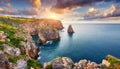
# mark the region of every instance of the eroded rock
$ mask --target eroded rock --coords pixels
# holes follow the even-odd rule
[[[68,29],[68,33],[72,34],[73,32],[74,34],[74,31],[72,27],[72,25],[69,25]]]

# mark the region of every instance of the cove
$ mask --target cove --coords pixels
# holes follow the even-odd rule
[[[73,35],[69,35],[67,32],[67,27],[68,29],[69,24],[64,24],[63,23],[64,27],[63,31],[60,31],[60,35],[61,39],[58,41],[53,41],[52,43],[45,45],[36,45],[40,48],[40,52],[39,57],[41,57],[40,62],[46,62],[50,61],[55,58],[58,57],[69,57],[75,62],[77,62],[82,59],[85,59],[96,62],[97,63],[101,63],[104,58],[109,54],[114,56],[120,58],[119,51],[120,53],[120,25],[118,24],[108,24],[110,25],[106,24],[73,24],[72,22],[72,26],[75,32]],[[33,40],[36,42],[38,38],[38,36],[33,36]]]

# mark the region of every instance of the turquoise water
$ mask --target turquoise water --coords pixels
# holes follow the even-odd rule
[[[60,41],[55,41],[51,44],[50,44],[43,46],[38,45],[41,50],[41,53],[39,54],[41,58],[39,61],[44,62],[50,61],[50,60],[54,59],[54,58],[59,56],[62,57],[68,57],[73,58],[71,59],[75,62],[77,62],[82,59],[85,59],[93,61],[97,63],[101,63],[104,58],[109,54],[113,55],[114,56],[120,58],[120,25],[118,24],[108,24],[110,25],[106,24],[72,24],[73,28],[75,32],[73,35],[70,35],[67,33],[67,29],[69,24],[64,24],[65,29],[64,27],[63,31],[60,31],[60,35],[61,39]],[[35,36],[32,38],[36,41],[37,40],[37,36]]]

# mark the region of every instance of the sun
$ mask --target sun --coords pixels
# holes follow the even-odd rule
[[[54,13],[49,13],[48,16],[49,18],[54,19],[59,19],[59,15],[58,15]]]
[[[60,19],[61,15],[60,17],[60,14],[57,14],[47,9],[46,10],[45,14],[46,16],[44,17],[52,19]]]

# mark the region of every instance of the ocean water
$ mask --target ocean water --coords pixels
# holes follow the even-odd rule
[[[39,55],[40,57],[39,61],[42,62],[47,62],[57,57],[70,57],[74,62],[78,62],[80,60],[85,59],[96,62],[97,63],[101,63],[104,58],[109,54],[114,56],[120,58],[120,25],[118,24],[72,24],[72,26],[75,32],[73,35],[69,35],[67,32],[67,27],[68,29],[69,24],[64,24],[64,28],[65,27],[62,32],[61,30],[60,33],[60,37],[61,37],[60,41],[54,41],[51,43],[43,46],[39,45],[37,45],[40,49],[41,51]],[[39,37],[35,36],[33,38],[35,42],[38,38]]]

